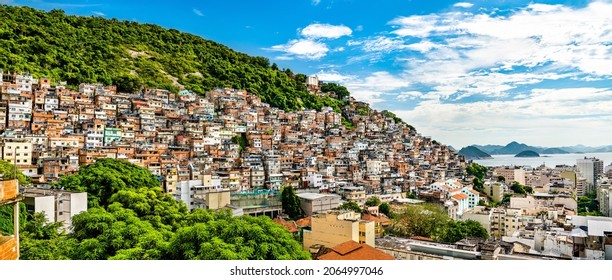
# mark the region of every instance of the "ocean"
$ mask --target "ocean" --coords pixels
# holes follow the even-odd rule
[[[575,154],[577,153],[567,154],[541,155],[540,157],[531,158],[515,157],[512,155],[492,155],[493,159],[487,159],[475,160],[473,161],[481,165],[490,167],[499,166],[508,166],[512,165],[517,166],[526,166],[537,167],[543,164],[548,167],[554,167],[557,165],[567,165],[572,166],[576,164],[576,160],[586,157],[590,158],[594,157],[604,161],[604,168],[612,163],[612,152],[606,152],[604,153],[593,153]]]

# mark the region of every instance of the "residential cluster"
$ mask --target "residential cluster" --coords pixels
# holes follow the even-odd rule
[[[87,210],[87,194],[47,188],[62,176],[78,172],[80,166],[93,163],[100,158],[123,159],[150,170],[158,179],[163,190],[191,208],[214,209],[231,208],[235,215],[268,215],[303,239],[303,247],[319,259],[347,259],[371,256],[381,259],[514,259],[551,258],[612,259],[612,218],[578,216],[576,197],[596,190],[601,212],[611,217],[610,185],[602,165],[595,159],[578,160],[576,167],[562,166],[551,168],[498,167],[490,170],[482,192],[474,190],[470,176],[465,173],[467,162],[448,147],[419,134],[413,128],[350,97],[344,99],[347,105],[339,112],[330,107],[290,112],[271,107],[255,95],[237,89],[218,88],[201,95],[185,90],[175,93],[160,89],[147,89],[137,93],[120,93],[116,87],[97,84],[80,84],[77,88],[21,73],[0,73],[0,123],[2,159],[15,164],[33,183],[22,192],[29,211],[44,212],[49,221],[63,221],[68,230],[71,216]],[[428,202],[440,204],[452,219],[475,220],[486,228],[491,238],[487,240],[466,239],[454,244],[440,244],[424,237],[404,238],[385,236],[384,228],[391,222],[378,208],[364,205],[373,195],[397,208]],[[296,191],[306,218],[296,221],[283,218],[279,191],[282,186],[292,186]],[[512,181],[531,187],[535,193],[508,197]],[[334,210],[344,202],[355,202],[366,214]],[[314,94],[334,94],[320,92],[317,77],[308,79],[308,88]]]

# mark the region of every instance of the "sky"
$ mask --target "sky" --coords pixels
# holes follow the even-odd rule
[[[424,135],[456,148],[474,144],[505,144],[514,141],[536,146],[612,145],[612,0],[554,1],[492,0],[466,1],[385,0],[375,1],[358,0],[180,1],[144,1],[92,0],[88,1],[32,0],[0,0],[4,4],[29,6],[43,10],[62,9],[68,14],[102,17],[156,24],[201,36],[247,54],[266,57],[281,68],[290,68],[293,72],[319,76],[319,80],[344,84],[356,99],[368,102],[375,109],[392,111]]]

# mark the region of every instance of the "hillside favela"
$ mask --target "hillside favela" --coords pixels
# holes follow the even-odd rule
[[[460,113],[435,109],[426,119],[416,113],[441,104],[428,100],[405,110],[385,100],[389,90],[403,90],[394,101],[418,102],[423,94],[402,89],[431,82],[409,71],[393,78],[390,70],[378,70],[358,83],[356,74],[342,76],[330,62],[324,70],[307,68],[297,61],[320,63],[354,47],[380,56],[356,56],[346,61],[378,69],[393,45],[397,51],[432,52],[443,48],[443,40],[431,34],[451,30],[439,25],[430,30],[405,17],[384,19],[382,25],[412,27],[358,38],[369,26],[336,26],[335,32],[321,33],[326,24],[317,23],[291,31],[284,44],[258,48],[253,55],[235,51],[224,45],[246,48],[239,37],[221,44],[205,38],[219,36],[222,25],[198,33],[197,25],[174,29],[173,24],[133,18],[131,14],[107,16],[103,5],[54,3],[19,1],[0,1],[0,40],[0,260],[612,260],[612,143],[605,133],[597,141],[543,143],[521,135],[537,129],[518,130],[504,138],[483,138]],[[530,3],[505,18],[588,10],[612,11],[608,2],[595,1],[584,8]],[[609,13],[604,19],[602,61],[610,63],[579,77],[585,83],[603,77],[609,87],[612,20]],[[458,22],[475,4],[449,2],[419,19],[452,14]],[[600,116],[609,127],[592,128],[610,132],[610,89],[586,96],[602,100]],[[241,21],[188,6],[184,13],[209,21]],[[513,73],[512,86],[517,88],[546,79],[573,79],[577,72],[567,71],[554,78],[529,77],[529,82],[519,81],[519,74]],[[343,3],[303,0],[304,9],[320,9],[321,15]],[[397,47],[405,36],[415,39],[430,36],[429,47],[408,45]],[[499,65],[494,80],[505,80],[512,65]],[[457,93],[465,93],[486,83],[479,79]],[[505,88],[514,95],[498,102],[509,104],[524,97]],[[430,90],[442,95],[451,84],[440,84]],[[456,130],[445,131],[451,116],[457,116]],[[245,33],[264,27],[240,23]],[[350,36],[339,48],[331,41]],[[475,98],[485,93],[473,93],[456,100]],[[472,71],[456,81],[475,78]],[[425,65],[430,57],[426,56],[414,60]],[[570,130],[554,138],[572,137]],[[493,98],[502,98],[499,84]],[[521,54],[520,61],[538,54]],[[372,37],[394,34],[394,39]],[[550,60],[550,68],[563,68]],[[491,124],[499,119],[491,113]],[[409,81],[411,75],[423,81]]]

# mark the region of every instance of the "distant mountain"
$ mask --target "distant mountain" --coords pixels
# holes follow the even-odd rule
[[[493,158],[489,154],[473,146],[469,146],[462,148],[458,153],[458,154],[463,156],[467,159],[471,160],[476,159],[484,159]]]
[[[569,152],[559,148],[547,148],[542,151],[541,154],[568,154]]]
[[[525,144],[519,143],[518,144],[515,140],[502,148],[495,150],[490,154],[495,155],[507,155],[505,154],[515,155],[521,152],[529,150],[539,152],[542,150],[541,148],[529,146]]]
[[[581,145],[558,147],[537,147],[513,141],[504,146],[498,145],[472,145],[467,147],[475,147],[482,151],[491,155],[515,155],[523,151],[527,151],[528,150],[536,152],[540,154],[557,154],[580,153],[612,152],[612,145],[592,147]]]
[[[529,150],[525,150],[515,155],[515,157],[538,157],[540,156],[537,152]]]
[[[454,147],[449,145],[450,146],[447,146],[448,149],[454,152],[458,152],[457,151]]]
[[[500,149],[504,147],[505,146],[499,145],[470,145],[479,149],[481,149],[480,150],[490,154],[494,151]]]

